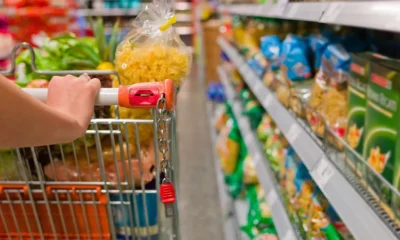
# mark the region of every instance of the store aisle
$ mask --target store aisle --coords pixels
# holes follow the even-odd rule
[[[224,239],[223,233],[222,214],[216,182],[215,166],[212,154],[212,146],[209,134],[207,114],[206,111],[206,101],[204,88],[195,78],[191,78],[184,83],[178,96],[178,115],[177,119],[178,123],[179,151],[179,198],[180,210],[179,208],[181,237],[182,240],[202,240],[207,239],[216,240],[220,240]],[[191,76],[197,76],[193,72]]]

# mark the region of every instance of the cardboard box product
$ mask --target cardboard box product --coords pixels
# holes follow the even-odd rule
[[[365,130],[366,132],[364,140],[363,157],[373,169],[391,184],[393,184],[398,190],[400,181],[399,161],[400,159],[400,111],[399,105],[400,97],[400,67],[399,63],[392,60],[380,60],[371,63],[371,72],[367,89],[367,100]],[[390,206],[396,206],[395,213],[398,217],[400,214],[396,207],[400,203],[398,197],[393,194],[388,185],[384,183],[374,174],[367,174],[367,182],[383,201]]]

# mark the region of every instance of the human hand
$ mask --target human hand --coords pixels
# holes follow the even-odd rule
[[[71,133],[75,139],[84,135],[90,122],[90,120],[93,114],[96,95],[101,87],[100,80],[95,78],[91,79],[85,74],[78,78],[70,75],[63,77],[53,77],[50,82],[48,88],[48,95],[46,104],[58,111],[76,123],[75,129],[71,129]]]

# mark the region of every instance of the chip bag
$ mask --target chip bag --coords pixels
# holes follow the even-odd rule
[[[257,135],[260,141],[264,141],[265,142],[269,137],[273,135],[275,127],[275,125],[273,122],[272,118],[268,114],[264,114],[264,115],[260,123],[257,128]]]
[[[172,26],[176,22],[176,18],[173,7],[173,1],[169,0],[155,0],[143,9],[134,20],[132,29],[118,46],[116,51],[115,62],[115,69],[118,73],[122,85],[131,85],[136,83],[151,82],[161,82],[167,79],[172,79],[178,88],[190,71],[191,61],[191,54],[189,49],[183,42]],[[119,108],[119,117],[123,119],[152,119],[151,112],[147,109],[133,109]],[[153,126],[149,124],[139,124],[139,130],[140,144],[147,146],[153,141]],[[131,125],[128,130],[129,139],[135,139],[135,128]],[[113,82],[113,87],[118,87],[119,83],[116,78]],[[113,107],[110,112],[115,116]]]
[[[226,124],[221,130],[217,140],[217,152],[219,156],[222,169],[224,174],[228,175],[233,174],[237,166],[238,159],[240,150],[240,142],[241,136],[236,122],[232,117],[226,123]]]
[[[249,155],[247,155],[244,160],[243,173],[243,182],[246,184],[254,184],[258,183],[257,172],[256,174],[255,164],[251,156]]]

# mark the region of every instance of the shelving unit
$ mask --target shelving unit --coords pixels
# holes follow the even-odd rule
[[[296,20],[301,20],[325,23],[344,25],[367,28],[399,32],[400,30],[400,18],[397,17],[400,10],[400,2],[394,1],[368,1],[346,2],[312,2],[290,3],[281,0],[274,4],[237,4],[219,5],[219,12],[228,12],[233,14],[251,16],[269,17]]]
[[[263,153],[262,148],[256,136],[254,131],[250,128],[250,124],[248,118],[242,115],[243,111],[243,107],[240,101],[236,99],[236,95],[225,71],[220,67],[218,71],[220,79],[224,86],[224,89],[227,100],[231,103],[234,115],[238,123],[241,134],[244,139],[246,145],[249,153],[254,161],[257,174],[259,181],[265,192],[266,200],[271,210],[272,216],[280,239],[285,240],[291,240],[298,239],[296,232],[291,223],[283,202],[280,191],[278,189],[278,185],[269,166],[268,162]]]
[[[224,224],[225,240],[246,240],[248,239],[240,230],[240,226],[246,225],[247,217],[247,213],[249,208],[249,204],[246,200],[238,199],[234,199],[229,195],[228,190],[224,182],[224,179],[217,154],[214,147],[213,153],[215,165],[217,179],[217,183],[221,208],[224,218]],[[215,122],[213,108],[210,102],[207,105],[207,111],[209,120],[210,134],[212,139],[213,147],[216,143],[217,136],[214,126],[213,128]]]
[[[342,171],[337,163],[337,159],[331,159],[324,151],[322,147],[308,128],[282,105],[275,96],[263,83],[249,67],[239,54],[236,49],[223,39],[219,39],[218,42],[222,49],[229,57],[233,64],[237,66],[240,73],[249,87],[253,92],[259,101],[273,119],[291,145],[305,164],[315,181],[341,217],[356,239],[399,239],[400,232],[395,227],[390,225],[390,222],[386,222],[385,213],[378,208],[368,203],[365,192],[355,186],[349,181],[349,177]]]

